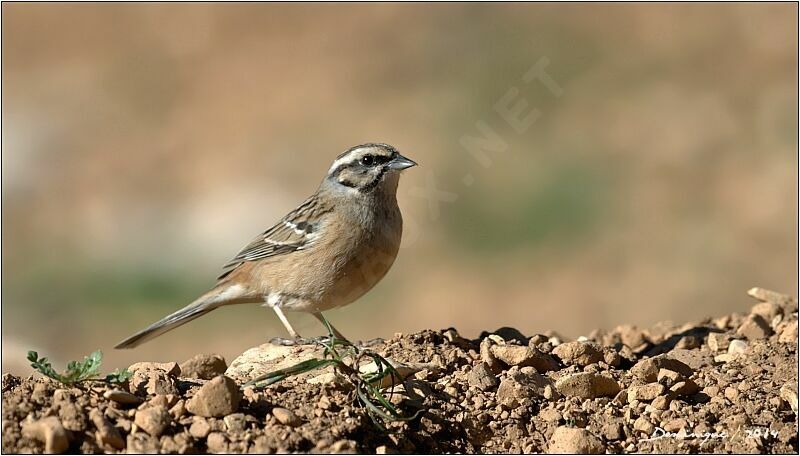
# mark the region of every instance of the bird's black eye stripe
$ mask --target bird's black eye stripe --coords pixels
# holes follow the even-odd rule
[[[365,166],[371,166],[388,162],[390,159],[389,157],[377,155],[365,155],[360,159],[360,163]]]

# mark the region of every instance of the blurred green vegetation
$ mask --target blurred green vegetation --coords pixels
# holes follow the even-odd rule
[[[606,218],[615,215],[608,208],[609,202],[610,183],[593,168],[576,163],[553,164],[543,171],[546,179],[533,185],[525,180],[509,182],[502,189],[492,188],[485,185],[475,185],[462,193],[463,203],[454,205],[453,209],[443,213],[450,238],[458,243],[453,247],[457,251],[471,251],[480,257],[488,255],[506,255],[510,250],[525,249],[535,249],[542,246],[561,249],[579,248],[583,241],[590,241]]]
[[[26,271],[22,274],[9,274],[11,286],[4,289],[3,298],[7,302],[37,303],[15,314],[12,319],[4,320],[4,330],[12,331],[20,324],[33,327],[40,321],[58,322],[63,321],[79,325],[82,330],[91,331],[99,321],[127,321],[145,325],[150,315],[157,313],[169,313],[180,303],[209,287],[208,282],[190,274],[175,274],[168,271],[128,264],[122,264],[106,269],[100,269],[94,265],[77,263],[69,266],[52,264]],[[76,315],[85,315],[91,317],[75,319]]]

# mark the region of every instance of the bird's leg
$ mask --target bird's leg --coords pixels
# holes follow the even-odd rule
[[[292,338],[296,339],[300,339],[300,335],[294,329],[291,325],[288,320],[279,307],[273,306],[272,308],[275,312],[278,317],[289,333]]]
[[[329,332],[329,336],[336,339],[340,340],[348,344],[353,345],[348,339],[331,324],[330,324],[320,312],[316,312],[312,314]]]
[[[271,342],[275,344],[287,346],[312,345],[317,345],[320,339],[324,339],[324,337],[320,338],[302,338],[299,334],[291,325],[286,317],[280,308],[274,305],[272,308],[291,336],[291,339],[287,339],[279,337],[271,338]],[[334,337],[338,339],[346,341],[342,335],[334,327]],[[321,314],[314,314],[316,315],[320,315],[321,318]]]
[[[320,312],[312,313],[329,332],[329,336],[338,339],[359,349],[363,349],[383,343],[384,339],[378,338],[363,342],[359,341],[355,344],[351,342],[329,322],[327,320]]]
[[[269,341],[274,344],[287,346],[302,345],[312,343],[301,337],[297,331],[293,328],[286,317],[278,306],[272,306],[272,308],[291,336],[291,339],[287,339],[280,337],[274,337]]]

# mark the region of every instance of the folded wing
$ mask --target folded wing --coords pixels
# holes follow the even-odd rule
[[[319,230],[326,214],[332,212],[333,206],[323,204],[316,198],[312,196],[276,224],[258,236],[238,253],[234,258],[224,265],[224,271],[218,279],[223,279],[243,263],[250,261],[255,261],[286,254],[309,247],[319,235]]]

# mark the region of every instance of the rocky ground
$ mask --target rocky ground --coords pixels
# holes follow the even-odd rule
[[[183,363],[139,363],[128,368],[134,375],[122,388],[96,381],[69,388],[44,378],[3,376],[2,447],[4,453],[78,452],[91,453],[299,452],[370,453],[505,453],[534,452],[581,453],[673,452],[798,453],[797,394],[797,300],[760,288],[749,292],[758,302],[749,311],[679,326],[664,322],[646,330],[624,325],[608,332],[598,331],[574,341],[564,341],[554,334],[526,336],[506,327],[472,340],[464,339],[453,329],[399,335],[369,348],[395,362],[407,378],[391,398],[408,415],[424,410],[414,421],[392,423],[388,432],[381,432],[354,402],[353,388],[347,379],[330,370],[304,374],[261,389],[241,388],[242,383],[256,375],[320,354],[315,347],[286,347],[269,344],[251,349],[228,365],[219,356],[199,355]]]

